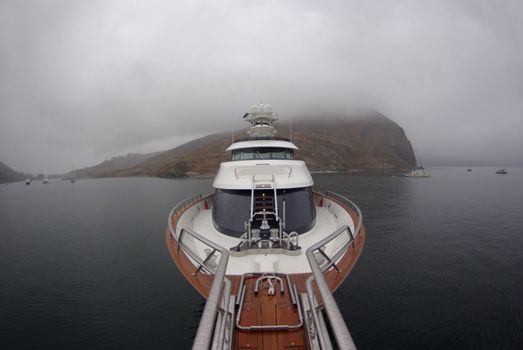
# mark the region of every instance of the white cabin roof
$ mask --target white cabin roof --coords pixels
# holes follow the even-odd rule
[[[288,141],[276,140],[250,140],[248,141],[242,141],[234,143],[227,148],[226,151],[230,151],[240,149],[252,148],[271,147],[284,148],[289,149],[293,149],[297,150],[299,148],[292,143]]]
[[[313,180],[303,160],[277,160],[271,159],[269,160],[247,160],[222,162],[213,183],[213,188],[226,189],[234,189],[236,190],[257,188],[256,184],[265,185],[270,184],[270,189],[274,186],[278,189],[284,189],[309,187],[314,184]]]

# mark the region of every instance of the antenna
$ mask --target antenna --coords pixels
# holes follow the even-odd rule
[[[231,131],[231,135],[232,143],[236,142],[235,141],[234,133],[234,129],[232,127]]]
[[[292,143],[292,119],[289,119],[290,136],[290,140]]]

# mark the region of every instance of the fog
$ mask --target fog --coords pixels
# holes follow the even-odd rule
[[[468,164],[523,165],[523,2],[475,0],[401,1],[147,1],[0,0],[0,160],[21,172],[61,172],[98,163],[113,156],[133,152],[147,152],[168,149],[201,135],[243,127],[240,119],[248,106],[261,100],[272,105],[282,120],[307,114],[310,110],[340,113],[359,105],[372,106],[401,125],[414,145],[417,156],[427,164]]]

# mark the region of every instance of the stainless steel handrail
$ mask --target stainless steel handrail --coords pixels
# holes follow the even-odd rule
[[[341,202],[346,205],[355,212],[358,220],[357,224],[355,225],[354,234],[354,238],[357,238],[361,229],[361,228],[363,221],[363,217],[361,211],[357,205],[352,201],[342,195],[339,194],[334,192],[328,191],[325,194],[327,197],[330,196],[334,197]]]
[[[225,276],[229,255],[228,250],[202,236],[186,227],[182,227],[179,238],[183,240],[182,233],[187,234],[219,252],[221,255],[215,274],[201,318],[192,348],[196,350],[207,350],[211,346],[213,339],[213,334],[221,300],[225,300],[225,305],[228,304],[231,291],[231,283]],[[177,239],[175,230],[172,226],[172,216],[176,214],[188,204],[192,204],[202,199],[201,194],[199,194],[188,198],[176,206],[171,212],[169,216],[168,225],[172,238]],[[190,256],[203,266],[204,262],[196,253],[191,251]],[[189,248],[181,242],[177,241],[184,251],[188,252]],[[220,331],[225,331],[225,327],[220,327]],[[219,333],[220,341],[224,339]],[[224,311],[227,312],[227,306]],[[222,287],[223,283],[226,286]]]
[[[312,281],[315,280],[317,287],[322,299],[326,314],[330,322],[334,335],[335,340],[339,349],[355,350],[356,347],[341,313],[326,281],[323,274],[324,270],[320,266],[316,259],[314,252],[333,240],[346,231],[349,235],[349,239],[339,251],[345,251],[351,243],[352,244],[361,231],[363,217],[359,208],[353,202],[341,195],[329,191],[325,196],[332,196],[355,211],[357,216],[357,221],[353,235],[348,227],[342,227],[307,249],[306,254],[313,275],[306,281],[309,301],[314,307],[314,292],[312,288]],[[314,315],[317,330],[319,330],[319,324],[317,319],[317,315]],[[324,340],[320,338],[323,344],[325,344]],[[337,253],[335,259],[339,258]]]
[[[188,197],[177,204],[171,211],[168,217],[168,226],[171,234],[173,238],[177,239],[175,229],[173,229],[172,224],[172,217],[177,214],[182,210],[186,208],[187,206],[196,202],[197,201],[202,199],[202,195],[203,194],[199,193]]]
[[[362,226],[362,217],[360,209],[351,201],[337,193],[327,192],[327,199],[330,195],[356,212],[357,220],[353,235],[348,226],[342,227],[307,249],[306,254],[313,275],[307,281],[307,289],[310,304],[314,306],[314,320],[318,331],[320,327],[316,312],[314,292],[312,286],[313,279],[315,280],[322,299],[326,314],[330,322],[338,348],[352,350],[356,348],[346,324],[323,275],[324,271],[317,261],[313,253],[345,232],[349,234],[349,239],[334,257],[334,261],[338,259],[340,251],[345,251],[354,241],[359,234]],[[221,253],[219,264],[215,271],[208,270],[215,275],[193,344],[193,349],[198,350],[209,349],[213,341],[213,335],[221,299],[227,303],[230,297],[230,282],[225,276],[229,253],[226,249],[185,227],[180,230],[180,235],[176,238],[176,232],[172,225],[172,217],[190,205],[202,199],[202,194],[197,194],[186,199],[178,204],[171,212],[169,216],[168,225],[171,234],[174,239],[183,239],[183,234],[187,234]],[[179,241],[179,244],[186,253],[198,263],[205,265],[204,261],[186,245]],[[223,341],[222,330],[226,331],[222,324],[218,336],[218,345]],[[327,270],[333,264],[328,264]],[[323,338],[322,344],[327,344]]]

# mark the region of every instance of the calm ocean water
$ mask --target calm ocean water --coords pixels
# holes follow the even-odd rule
[[[145,349],[190,348],[204,302],[178,272],[164,245],[163,236],[169,211],[180,200],[194,193],[210,191],[211,179],[166,180],[145,178],[123,178],[119,179],[80,180],[73,184],[62,182],[0,185],[0,349]],[[352,273],[335,295],[358,347],[364,349],[523,349],[523,168],[511,168],[508,175],[495,175],[493,168],[474,168],[471,173],[462,168],[430,169],[433,177],[426,179],[375,176],[315,175],[316,189],[328,189],[347,195],[362,208],[368,237],[363,254]]]

